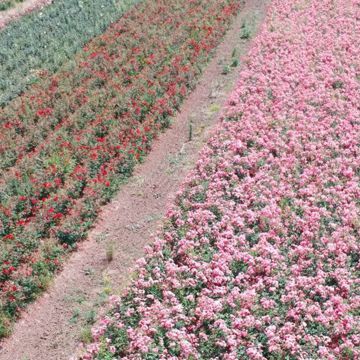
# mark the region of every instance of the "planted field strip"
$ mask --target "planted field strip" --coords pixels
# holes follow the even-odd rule
[[[147,251],[146,257],[139,262],[136,279],[123,297],[112,296],[113,309],[92,332],[94,340],[83,359],[252,359],[360,359],[360,284],[359,279],[360,239],[360,152],[359,148],[360,118],[360,64],[359,59],[360,39],[354,30],[359,26],[360,10],[359,1],[295,1],[273,0],[265,25],[256,41],[244,70],[240,74],[237,88],[230,98],[221,126],[203,150],[196,167],[183,186],[167,216],[163,234]]]
[[[0,13],[0,31],[10,23],[13,22],[22,17],[24,17],[36,11],[40,12],[41,10],[45,8],[53,2],[53,0],[25,0],[21,1],[15,0],[16,1],[10,0],[6,1],[3,1],[3,9]]]
[[[119,19],[121,15],[133,5],[137,4],[140,0],[61,0],[54,3],[40,10],[31,13],[15,21],[0,31],[0,106],[4,106],[12,99],[22,93],[27,85],[39,81],[41,75],[46,76],[42,71],[46,71],[46,75],[54,73],[67,61],[73,59],[75,53],[79,51],[86,42],[105,31],[109,24]]]
[[[236,0],[216,1],[160,1],[145,1],[131,10],[103,34],[88,44],[69,66],[48,79],[44,79],[1,111],[1,138],[0,159],[3,172],[0,181],[0,230],[2,239],[1,248],[1,293],[3,333],[7,330],[6,323],[17,316],[20,309],[47,285],[52,272],[59,268],[61,254],[76,247],[76,242],[85,238],[87,232],[96,217],[99,207],[110,199],[124,180],[130,175],[134,166],[149,150],[153,138],[170,124],[170,119],[188,93],[193,87],[212,50],[218,44],[240,6]]]
[[[0,3],[0,11],[5,11],[9,9],[10,8],[14,7],[18,4],[23,2],[25,0],[1,0]]]

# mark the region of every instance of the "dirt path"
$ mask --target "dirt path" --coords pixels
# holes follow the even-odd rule
[[[9,10],[1,11],[0,14],[0,30],[13,20],[33,11],[38,8],[43,7],[53,2],[53,0],[25,0],[21,3],[16,4],[14,7],[7,9]]]
[[[131,279],[133,266],[136,260],[142,256],[144,246],[150,243],[153,235],[160,228],[167,203],[177,190],[184,177],[193,166],[198,157],[198,153],[208,137],[212,127],[219,117],[219,111],[226,100],[236,81],[238,68],[229,65],[236,65],[235,58],[240,59],[240,64],[247,52],[250,43],[249,39],[240,39],[245,21],[253,37],[264,15],[266,0],[247,0],[245,7],[237,18],[205,71],[199,84],[183,105],[181,111],[173,121],[173,126],[159,137],[144,163],[138,166],[133,177],[123,186],[114,200],[104,208],[94,229],[90,232],[89,240],[82,243],[79,250],[70,257],[64,269],[56,278],[46,294],[28,308],[21,319],[15,325],[13,335],[1,344],[0,360],[30,360],[41,359],[62,360],[67,359],[73,354],[80,339],[86,337],[86,329],[94,319],[93,309],[104,311],[103,304],[109,292],[122,292]],[[109,257],[113,252],[113,261],[108,262],[106,258],[107,251]],[[189,141],[190,122],[192,125],[192,140]]]

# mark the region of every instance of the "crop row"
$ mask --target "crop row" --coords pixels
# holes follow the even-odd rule
[[[270,7],[266,22],[252,48],[248,62],[240,74],[237,88],[230,98],[224,118],[215,135],[203,150],[196,167],[183,186],[168,213],[164,232],[147,251],[147,256],[138,262],[137,278],[122,297],[112,296],[113,309],[92,331],[94,339],[82,359],[249,359],[253,360],[278,359],[360,359],[360,285],[359,280],[360,238],[360,150],[359,146],[360,118],[360,75],[359,38],[353,30],[360,16],[358,1],[274,0]]]
[[[169,126],[171,116],[194,85],[212,50],[221,39],[240,5],[236,0],[211,1],[149,0],[132,9],[102,35],[90,42],[71,65],[49,78],[45,78],[1,111],[2,125],[0,157],[2,164],[7,163],[0,178],[0,287],[1,311],[4,322],[15,317],[26,302],[31,301],[48,282],[50,274],[60,266],[59,257],[67,249],[76,248],[76,242],[84,238],[95,217],[100,206],[111,198],[122,181],[131,174],[134,165],[149,151],[153,138],[163,129]],[[49,238],[55,241],[43,241]]]
[[[21,3],[25,0],[2,0],[4,1],[0,1],[0,11],[5,11],[11,8],[16,6],[19,3]]]
[[[40,10],[35,11],[13,22],[0,32],[0,106],[6,105],[9,101],[17,96],[30,84],[38,81],[42,70],[46,70],[50,73],[54,73],[66,62],[73,59],[74,54],[79,51],[86,42],[105,31],[109,24],[119,19],[122,14],[132,5],[137,4],[139,0],[67,0],[63,1],[57,1]]]

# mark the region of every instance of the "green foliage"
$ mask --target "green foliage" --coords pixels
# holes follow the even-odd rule
[[[241,31],[240,38],[245,40],[250,38],[251,36],[251,31],[249,25],[245,22],[244,22],[241,28]]]
[[[248,264],[247,264],[241,260],[235,260],[231,263],[230,268],[235,278],[239,273],[244,273],[246,272],[248,268]]]
[[[83,329],[80,336],[80,340],[84,343],[86,344],[91,343],[92,339],[91,329],[89,326],[84,328]]]
[[[233,67],[237,67],[239,64],[239,60],[237,59],[233,59],[230,66]]]
[[[117,349],[115,354],[109,351],[107,344],[106,346],[106,341],[104,338],[102,341],[99,352],[97,355],[97,360],[112,360],[121,356],[122,356],[124,351],[128,345],[129,340],[128,339],[127,330],[124,328],[118,328],[115,326],[110,326],[107,330],[106,337],[111,338],[111,344]]]
[[[154,296],[156,299],[161,300],[163,299],[162,290],[157,284],[152,284],[147,290],[146,288],[147,293],[148,293]]]
[[[74,244],[80,240],[83,239],[84,235],[81,232],[77,231],[76,226],[74,226],[74,229],[69,229],[68,231],[64,231],[62,230],[58,231],[56,235],[61,244],[73,245]]]
[[[0,11],[5,11],[11,8],[16,6],[18,4],[24,2],[24,0],[6,0],[1,2],[0,3]]]
[[[70,59],[93,37],[102,33],[110,24],[116,20],[132,5],[142,0],[65,0],[57,1],[41,10],[31,13],[8,25],[4,30],[0,31],[0,106],[3,106],[22,92],[28,84],[38,81],[38,70],[45,69],[53,73],[64,63]],[[8,1],[0,5],[5,6]]]
[[[333,82],[332,85],[332,86],[334,90],[338,89],[342,89],[344,86],[343,82],[339,80],[337,80]]]
[[[345,347],[344,349],[343,347],[342,353],[343,359],[355,359],[355,355],[354,352],[351,348],[347,347]]]
[[[311,335],[322,336],[326,336],[328,335],[328,331],[325,326],[317,322],[315,322],[307,321],[307,323],[306,332]]]
[[[213,329],[208,336],[208,340],[202,340],[199,345],[199,349],[198,349],[203,359],[220,359],[226,351],[226,348],[222,347],[218,345],[218,341],[223,339],[224,335],[222,331],[218,329]]]
[[[95,322],[96,317],[96,313],[94,309],[92,309],[90,310],[84,314],[84,318],[86,323],[90,325],[94,324]]]
[[[225,65],[222,70],[221,74],[224,75],[226,75],[230,73],[230,67],[227,65]]]
[[[260,235],[256,232],[254,232],[246,234],[246,239],[249,245],[252,247],[256,245],[258,243]]]
[[[0,337],[5,337],[9,335],[10,333],[10,322],[8,318],[3,315],[0,315]]]

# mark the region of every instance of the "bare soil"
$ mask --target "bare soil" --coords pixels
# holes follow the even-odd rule
[[[16,4],[15,6],[8,9],[9,10],[1,11],[0,14],[0,30],[4,27],[10,22],[35,10],[48,5],[54,1],[52,0],[26,0],[21,3]]]
[[[166,207],[173,197],[186,175],[194,165],[203,146],[221,115],[221,109],[235,84],[241,64],[245,59],[250,45],[262,21],[266,8],[266,0],[246,0],[246,4],[228,32],[205,71],[198,85],[182,106],[181,110],[173,120],[172,127],[159,136],[144,163],[138,166],[127,184],[123,185],[116,197],[111,203],[104,207],[94,228],[91,232],[88,240],[79,245],[79,250],[69,258],[63,271],[56,277],[46,293],[31,305],[15,325],[11,336],[0,344],[0,360],[29,360],[42,359],[60,360],[67,359],[82,350],[78,347],[79,341],[88,339],[88,330],[94,319],[94,308],[98,316],[105,311],[107,295],[111,293],[122,293],[133,277],[133,268],[136,260],[143,256],[143,250],[146,245],[150,244],[154,236],[161,228]],[[250,39],[241,39],[242,28],[244,21],[251,30]],[[234,49],[240,66],[234,63]],[[192,135],[190,141],[190,122],[192,126]]]

